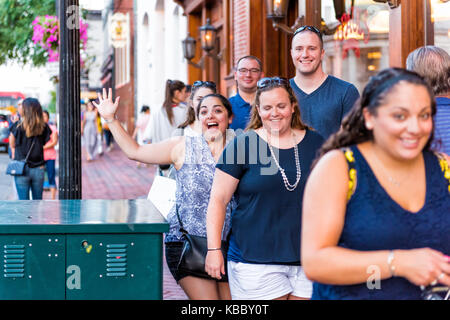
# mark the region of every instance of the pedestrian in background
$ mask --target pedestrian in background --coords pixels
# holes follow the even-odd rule
[[[165,93],[165,97],[162,108],[151,113],[149,124],[144,135],[145,140],[146,138],[151,143],[156,143],[169,138],[175,133],[179,125],[186,120],[187,105],[184,102],[186,98],[185,96],[186,86],[181,80],[166,80]],[[161,164],[159,167],[161,175],[167,175],[169,170],[170,165],[166,164]]]
[[[434,46],[425,46],[416,49],[408,55],[406,63],[407,69],[414,71],[424,77],[434,92],[437,110],[434,120],[435,128],[434,132],[435,136],[433,147],[447,154],[450,154],[450,55],[444,49]]]
[[[146,144],[146,140],[144,138],[144,133],[146,128],[147,128],[150,118],[150,110],[149,106],[143,106],[136,122],[134,133],[133,132],[132,138],[137,140],[138,145],[142,145]],[[141,164],[139,161],[137,165],[139,169]]]
[[[99,156],[102,156],[103,154],[103,127],[100,116],[97,111],[97,117],[96,121],[97,129],[97,152]]]
[[[33,98],[28,98],[23,100],[18,109],[20,116],[20,120],[14,123],[11,127],[9,141],[12,152],[12,158],[15,160],[24,160],[29,153],[29,156],[24,169],[24,174],[20,176],[14,176],[14,178],[19,200],[30,200],[30,189],[33,200],[41,200],[43,193],[43,186],[45,173],[44,164],[45,164],[43,146],[50,140],[51,130],[44,120],[43,115],[42,108],[38,100]]]
[[[309,299],[312,291],[312,284],[306,277],[301,266],[300,237],[302,211],[301,206],[304,186],[313,160],[324,139],[316,132],[311,130],[302,122],[297,101],[287,78],[262,78],[258,81],[254,107],[248,129],[227,146],[217,166],[207,216],[208,248],[220,248],[220,236],[225,216],[226,204],[235,196],[238,205],[232,214],[230,242],[228,252],[228,275],[232,299],[260,299],[264,300],[275,299]],[[226,271],[221,251],[209,251],[206,260],[206,272],[219,280]]]
[[[229,299],[230,295],[227,282],[197,277],[177,269],[182,251],[183,242],[177,215],[183,223],[183,228],[193,235],[206,236],[206,214],[216,163],[227,141],[227,129],[232,119],[232,109],[227,99],[221,95],[213,94],[205,96],[200,102],[197,117],[201,122],[203,135],[197,136],[177,136],[171,137],[158,143],[139,145],[132,139],[115,118],[120,97],[113,103],[112,98],[112,89],[107,95],[105,89],[102,95],[99,94],[99,103],[97,107],[101,115],[108,123],[118,145],[130,159],[151,164],[173,164],[176,170],[176,202],[167,218],[171,228],[165,238],[166,258],[171,273],[186,293],[190,299],[206,299],[210,300]],[[221,238],[226,239],[229,228],[229,218],[231,210],[231,203],[226,208],[227,216]]]
[[[56,125],[49,123],[49,113],[47,110],[43,110],[43,116],[44,122],[49,126],[51,130],[51,134],[50,139],[43,147],[44,153],[44,158],[46,171],[48,179],[48,187],[51,193],[51,199],[56,199],[56,171],[55,166],[57,155],[55,148],[58,142],[58,133]]]
[[[436,111],[433,93],[425,81],[417,74],[403,69],[391,68],[382,71],[370,79],[360,99],[344,120],[341,130],[329,138],[322,148],[320,158],[312,171],[306,187],[303,202],[302,245],[302,259],[306,274],[314,282],[313,299],[421,299],[421,286],[440,284],[450,286],[450,188],[450,173],[447,159],[434,153],[430,147],[433,136],[433,117]]]
[[[323,58],[325,54],[323,47],[322,33],[318,29],[313,26],[302,26],[295,31],[293,37],[291,45],[291,57],[296,70],[296,74],[294,78],[290,79],[290,84],[293,89],[299,103],[303,121],[317,131],[326,139],[332,134],[338,131],[342,120],[346,114],[352,107],[355,102],[359,97],[358,91],[354,85],[330,75],[326,74],[323,70]]]
[[[216,83],[209,81],[195,81],[192,86],[191,90],[191,94],[188,101],[187,116],[187,120],[178,127],[184,130],[184,135],[194,136],[202,134],[201,124],[196,115],[198,110],[199,104],[203,97],[210,94],[216,93]]]
[[[143,145],[146,144],[146,140],[144,138],[144,132],[147,127],[148,124],[150,119],[150,110],[149,106],[143,105],[145,106],[142,106],[141,110],[135,125],[135,129],[132,136],[133,139],[136,139],[139,145]]]
[[[96,109],[92,102],[96,100],[89,100],[87,104],[87,108],[83,114],[83,117],[81,125],[81,133],[83,137],[83,141],[85,149],[87,153],[87,161],[92,161],[95,157],[97,145],[97,118],[98,114]]]
[[[257,87],[257,81],[265,75],[262,71],[262,65],[261,60],[254,56],[249,55],[239,58],[234,75],[236,83],[237,91],[235,95],[229,98],[231,104],[233,109],[234,118],[230,128],[234,130],[244,130],[247,126],[250,120],[252,107],[255,98]]]
[[[188,84],[186,84],[185,97],[184,102],[187,106],[189,104],[189,100],[192,92],[192,85]]]

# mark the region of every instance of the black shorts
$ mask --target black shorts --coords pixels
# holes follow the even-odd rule
[[[179,270],[177,268],[181,255],[183,246],[183,242],[165,242],[165,256],[168,267],[172,275],[177,283],[182,279],[187,276],[194,276],[187,272]],[[224,278],[215,280],[218,282],[229,282]]]

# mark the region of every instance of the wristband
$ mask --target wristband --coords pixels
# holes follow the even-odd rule
[[[114,118],[111,120],[104,119],[107,124],[109,124],[115,121],[116,120],[117,120],[116,114],[115,116],[114,114]]]
[[[211,251],[217,251],[222,249],[220,248],[209,248],[206,250]]]
[[[394,252],[392,249],[389,253],[387,260],[387,262],[391,276],[393,277],[396,276],[395,271],[395,266],[393,265],[394,257]]]

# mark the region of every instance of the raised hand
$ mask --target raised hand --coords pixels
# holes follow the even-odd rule
[[[107,121],[110,121],[114,119],[118,106],[120,99],[118,96],[115,102],[112,101],[112,90],[110,87],[109,89],[108,95],[105,88],[103,88],[103,94],[97,93],[98,95],[99,102],[98,104],[94,102],[93,103],[97,109],[100,114],[101,117]]]

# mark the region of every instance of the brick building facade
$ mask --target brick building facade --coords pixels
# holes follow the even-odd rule
[[[341,8],[348,14],[354,9],[366,18],[375,18],[376,13],[385,13],[384,30],[379,33],[373,28],[370,43],[358,42],[364,57],[350,53],[351,59],[342,58],[340,52],[345,43],[334,40],[332,32],[324,37],[327,47],[324,63],[326,72],[352,82],[361,89],[369,77],[383,68],[391,66],[404,67],[407,55],[416,48],[423,45],[438,45],[446,47],[445,43],[434,36],[433,32],[447,31],[445,23],[449,23],[450,17],[444,17],[445,22],[433,21],[437,10],[443,10],[435,4],[430,5],[430,1],[423,0],[394,1],[390,0],[382,1],[364,0],[354,1],[286,0],[288,4],[288,14],[281,22],[288,26],[293,26],[298,16],[301,24],[312,25],[324,30],[329,27],[323,19],[327,15],[334,16],[336,7]],[[199,27],[205,24],[208,17],[211,21],[212,25],[218,29],[219,49],[223,51],[222,60],[218,62],[207,56],[203,70],[188,66],[188,82],[191,83],[196,80],[212,80],[218,82],[221,94],[229,95],[235,91],[235,85],[233,77],[233,66],[240,57],[250,54],[258,57],[262,60],[265,76],[276,76],[291,77],[295,75],[295,70],[291,60],[290,49],[291,35],[274,28],[271,20],[267,18],[266,0],[173,0],[183,7],[188,19],[188,32],[199,41]],[[199,45],[197,45],[197,54],[193,61],[198,62],[203,53]],[[439,36],[448,42],[448,35]],[[450,6],[450,3],[443,3],[439,6]]]
[[[119,120],[127,131],[132,134],[134,130],[135,118],[135,78],[134,76],[135,70],[134,66],[135,60],[134,50],[135,46],[134,33],[135,35],[134,24],[134,0],[111,0],[107,7],[106,15],[104,15],[105,34],[109,35],[109,20],[112,15],[116,13],[123,13],[127,18],[127,26],[129,31],[127,44],[122,48],[116,48],[112,47],[110,40],[106,41],[105,53],[107,52],[102,69],[102,78],[101,80],[103,88],[113,88],[115,98],[120,95],[120,102],[117,114]]]

